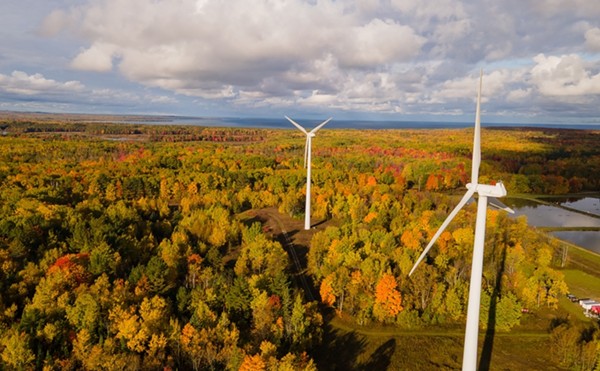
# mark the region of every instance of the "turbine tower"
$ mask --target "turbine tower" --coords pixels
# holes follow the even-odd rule
[[[304,165],[307,169],[306,199],[305,214],[305,230],[309,230],[311,225],[310,222],[310,213],[311,197],[310,193],[311,187],[311,147],[312,139],[316,134],[316,132],[329,122],[332,118],[330,118],[320,124],[309,132],[308,132],[301,126],[290,118],[286,116],[284,117],[306,135],[305,153],[304,160]]]
[[[483,263],[486,219],[486,214],[488,203],[493,207],[504,210],[510,213],[515,212],[495,198],[506,196],[507,192],[504,186],[500,181],[493,185],[478,184],[479,167],[481,162],[481,150],[480,145],[481,138],[480,109],[482,78],[482,72],[480,72],[479,87],[477,100],[473,150],[471,183],[467,184],[468,191],[466,193],[435,234],[409,273],[409,277],[427,254],[438,238],[457,214],[477,192],[478,200],[471,275],[464,346],[462,370],[476,370],[477,362],[478,331]]]

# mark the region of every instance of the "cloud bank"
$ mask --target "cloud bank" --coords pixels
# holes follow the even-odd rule
[[[319,112],[366,113],[377,115],[463,115],[472,113],[479,69],[484,68],[484,96],[487,103],[486,110],[507,118],[556,115],[550,106],[571,105],[565,112],[566,117],[577,115],[599,118],[600,87],[600,7],[593,2],[582,0],[556,0],[541,2],[530,0],[484,1],[478,2],[395,0],[367,0],[345,1],[321,0],[231,0],[226,2],[213,0],[89,0],[76,3],[66,2],[44,15],[37,31],[50,40],[76,39],[79,45],[73,49],[64,66],[80,74],[116,75],[145,89],[154,89],[170,96],[169,102],[185,100],[266,112],[290,109]],[[0,74],[0,89],[26,95],[32,80],[44,78],[31,72],[21,93],[15,89],[15,78]],[[81,83],[70,81],[62,83],[53,82],[58,91],[69,84],[82,89]]]

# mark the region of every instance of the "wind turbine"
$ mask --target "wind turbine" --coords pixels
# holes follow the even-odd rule
[[[474,136],[471,183],[467,184],[468,191],[466,193],[435,234],[409,273],[409,277],[427,254],[438,238],[462,208],[467,204],[474,194],[478,193],[478,202],[470,284],[464,346],[462,370],[475,370],[477,366],[478,331],[484,251],[486,216],[488,201],[491,206],[511,213],[515,212],[495,198],[506,196],[507,192],[504,186],[500,181],[493,185],[478,184],[479,167],[481,162],[481,151],[480,144],[481,136],[480,109],[482,78],[482,72],[480,72],[479,87],[477,98],[476,114]]]
[[[301,126],[290,118],[286,116],[284,117],[306,135],[306,139],[304,161],[304,165],[307,169],[306,199],[305,214],[305,230],[310,230],[310,209],[311,201],[310,197],[311,181],[311,148],[312,138],[315,137],[317,131],[330,121],[333,118],[330,118],[320,124],[309,132],[308,132]]]

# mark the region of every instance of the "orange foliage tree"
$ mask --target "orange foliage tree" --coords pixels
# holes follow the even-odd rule
[[[266,365],[264,361],[260,355],[252,355],[254,356],[247,355],[244,359],[239,369],[239,371],[259,371],[266,370]]]
[[[397,283],[394,276],[386,273],[382,277],[378,283],[375,290],[375,303],[373,309],[373,314],[377,320],[382,321],[393,318],[403,310],[401,293],[397,290]]]
[[[335,302],[336,298],[333,287],[331,286],[330,277],[328,277],[322,281],[320,287],[320,293],[322,302],[332,307]]]

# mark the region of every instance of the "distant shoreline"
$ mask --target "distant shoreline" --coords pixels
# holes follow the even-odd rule
[[[126,124],[189,126],[224,127],[261,128],[268,129],[287,129],[292,128],[284,117],[278,118],[211,117],[201,117],[166,115],[115,114],[54,113],[40,112],[0,111],[0,121],[4,122],[8,120],[21,121],[33,120],[40,121],[62,121],[70,123],[103,123]],[[352,120],[346,119],[338,121],[334,118],[328,126],[329,129],[358,129],[373,130],[396,129],[452,129],[469,128],[473,126],[473,122],[422,121],[400,120]],[[490,128],[545,129],[594,130],[600,130],[600,123],[582,123],[576,124],[562,123],[489,123],[483,122],[481,126]],[[309,126],[313,123],[317,124],[321,120],[303,119],[296,120],[305,123]]]

